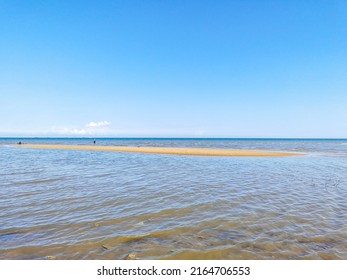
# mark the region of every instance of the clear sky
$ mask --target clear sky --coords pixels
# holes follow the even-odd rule
[[[32,1],[0,0],[0,136],[95,136],[140,137],[347,137],[347,1],[292,0],[274,1],[163,0],[84,1],[40,0]]]

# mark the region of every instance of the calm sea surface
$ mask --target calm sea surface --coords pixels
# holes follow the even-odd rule
[[[98,145],[110,145],[237,148],[298,151],[306,154],[299,157],[222,157],[148,154],[99,151],[27,149],[10,146],[20,140],[25,143],[91,144],[93,139],[4,139],[0,140],[0,259],[120,259],[127,258],[150,259],[347,259],[347,140],[302,140],[188,139],[96,139]]]

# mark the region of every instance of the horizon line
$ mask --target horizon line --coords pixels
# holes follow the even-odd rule
[[[125,137],[126,136],[121,137],[109,136],[101,137],[83,136],[85,137],[67,136],[0,136],[0,139],[20,139],[18,138],[27,139],[159,139],[175,139],[179,140],[184,139],[190,140],[188,139],[199,139],[203,140],[218,139],[242,140],[300,140],[347,140],[347,138],[342,137],[157,137],[159,136],[153,137],[135,137],[131,136]]]

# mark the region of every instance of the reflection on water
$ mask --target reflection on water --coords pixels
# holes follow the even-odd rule
[[[19,149],[8,146],[15,139],[0,140],[0,259],[43,259],[47,258],[66,259],[227,259],[347,259],[347,149],[346,140],[327,141],[225,140],[216,141],[198,140],[113,140],[109,139],[97,140],[97,144],[112,145],[183,146],[245,148],[255,148],[305,151],[306,157],[209,157],[88,151]],[[90,144],[89,140],[41,139],[25,141],[73,144]]]

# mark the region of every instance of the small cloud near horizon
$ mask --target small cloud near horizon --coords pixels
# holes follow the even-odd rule
[[[94,128],[105,127],[111,125],[111,123],[107,121],[101,121],[99,122],[89,122],[89,123],[85,125],[85,127],[90,128]]]
[[[108,127],[112,124],[110,122],[106,121],[101,121],[97,122],[90,122],[86,124],[83,128],[69,127],[59,127],[53,126],[52,128],[52,132],[64,135],[88,135],[101,134],[105,134],[109,131]]]

